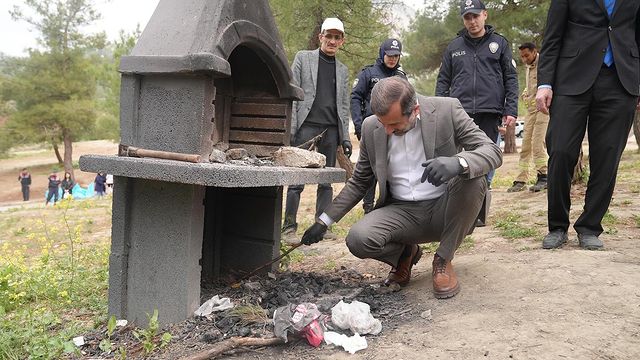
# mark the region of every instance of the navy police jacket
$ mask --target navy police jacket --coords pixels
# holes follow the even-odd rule
[[[388,68],[384,63],[383,58],[384,54],[382,49],[380,49],[378,58],[375,64],[366,66],[358,75],[354,83],[351,95],[351,103],[350,108],[352,120],[355,128],[355,134],[360,137],[362,123],[365,118],[373,114],[371,110],[370,102],[371,92],[375,84],[381,79],[398,75],[406,79],[406,75],[400,67],[400,62],[392,69]]]
[[[502,36],[494,32],[493,27],[487,25],[485,35],[476,43],[470,38],[466,29],[461,30],[455,39],[450,42],[444,53],[436,85],[435,96],[453,97],[458,99],[468,114],[485,113],[492,113],[517,117],[518,111],[518,82],[516,68],[509,42]]]

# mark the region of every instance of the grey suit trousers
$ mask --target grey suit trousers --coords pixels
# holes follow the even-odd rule
[[[481,207],[488,187],[486,177],[482,176],[471,179],[464,179],[458,176],[448,182],[446,192],[441,197],[431,200],[413,202],[396,200],[392,199],[386,204],[367,214],[351,228],[346,239],[347,246],[353,255],[361,259],[372,258],[386,263],[395,267],[397,264],[406,244],[414,244],[430,242],[441,242],[436,253],[441,257],[448,260],[453,259],[455,252],[465,237],[473,231],[476,218]]]

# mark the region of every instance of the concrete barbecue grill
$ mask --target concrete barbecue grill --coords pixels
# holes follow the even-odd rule
[[[201,280],[215,278],[234,270],[250,271],[279,254],[283,185],[344,182],[345,173],[341,168],[303,169],[272,166],[244,166],[207,162],[213,149],[244,148],[254,156],[266,156],[289,142],[292,101],[303,97],[303,90],[291,84],[292,76],[269,5],[267,0],[161,0],[130,56],[123,57],[121,63],[121,143],[139,152],[178,154],[171,159],[189,158],[183,161],[142,157],[85,155],[80,158],[80,168],[84,171],[114,174],[112,237],[109,273],[109,314],[140,323],[146,322],[146,314],[157,308],[163,323],[180,321],[191,316],[200,303]]]

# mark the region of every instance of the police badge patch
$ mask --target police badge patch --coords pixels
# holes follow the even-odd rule
[[[493,53],[495,54],[497,51],[499,47],[498,43],[496,42],[491,42],[489,45],[489,50]]]

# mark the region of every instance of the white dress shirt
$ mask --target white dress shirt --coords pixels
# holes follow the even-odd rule
[[[418,201],[429,200],[437,198],[444,194],[446,190],[444,184],[437,187],[427,181],[421,183],[421,177],[425,169],[421,164],[427,161],[424,151],[422,132],[419,118],[417,118],[415,126],[409,131],[402,136],[392,135],[388,137],[387,176],[391,196],[393,199],[407,201]]]

